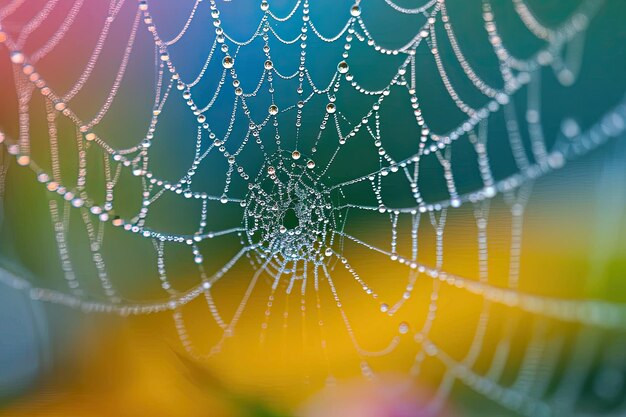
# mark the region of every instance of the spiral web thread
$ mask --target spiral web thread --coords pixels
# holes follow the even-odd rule
[[[571,413],[594,352],[601,348],[593,340],[598,328],[623,330],[626,325],[626,307],[608,302],[571,300],[530,294],[519,291],[521,244],[524,211],[534,181],[623,133],[626,126],[626,103],[619,104],[585,132],[572,119],[564,122],[561,136],[549,150],[541,126],[541,69],[551,66],[562,85],[573,84],[581,64],[583,35],[602,1],[585,0],[573,14],[556,28],[546,27],[523,0],[511,0],[518,17],[531,34],[545,43],[529,59],[516,58],[504,44],[489,0],[482,0],[483,27],[499,63],[502,87],[491,86],[467,60],[458,41],[444,0],[432,0],[414,8],[404,8],[389,0],[384,1],[398,13],[424,16],[424,23],[410,41],[396,50],[383,47],[373,38],[360,14],[365,3],[351,5],[344,28],[329,38],[323,35],[309,16],[309,1],[298,0],[289,14],[277,17],[267,2],[262,2],[263,17],[252,37],[244,41],[234,39],[220,19],[219,2],[197,0],[179,33],[169,41],[161,38],[147,2],[140,0],[127,44],[114,83],[99,112],[91,120],[83,120],[71,102],[89,80],[118,13],[128,5],[124,0],[111,1],[98,42],[79,79],[65,95],[54,90],[37,70],[37,63],[60,43],[85,3],[76,0],[62,23],[45,44],[29,53],[22,49],[30,34],[44,23],[59,1],[49,1],[13,38],[0,28],[0,40],[10,52],[19,104],[19,137],[15,140],[1,133],[7,154],[35,174],[37,181],[50,192],[49,206],[68,292],[44,289],[16,277],[3,277],[6,284],[28,291],[33,299],[58,303],[88,311],[128,315],[171,311],[181,340],[187,351],[197,358],[214,355],[233,331],[263,273],[271,278],[271,301],[284,283],[286,292],[330,291],[361,360],[363,375],[374,376],[367,357],[388,354],[400,343],[400,336],[411,332],[420,348],[410,373],[418,377],[422,363],[428,356],[438,359],[447,369],[430,406],[440,408],[456,380],[509,409],[531,416]],[[379,302],[377,294],[343,254],[345,244],[359,245],[405,267],[408,272],[406,290],[398,303],[380,303],[380,313],[394,315],[411,296],[416,279],[432,280],[429,312],[423,327],[414,330],[406,321],[399,324],[398,335],[380,352],[365,351],[358,343],[333,280],[335,268],[345,268],[368,296]],[[116,149],[97,133],[98,125],[115,101],[139,30],[149,30],[154,42],[156,79],[153,111],[145,137],[135,147]],[[504,386],[500,381],[510,352],[513,330],[503,333],[487,373],[473,371],[483,344],[493,305],[503,305],[552,320],[582,325],[567,366],[550,396],[547,383],[557,372],[557,359],[564,346],[549,343],[544,326],[536,325],[514,383]],[[128,302],[117,292],[107,273],[106,261],[101,253],[104,230],[110,226],[151,241],[156,251],[160,283],[169,298],[150,302]],[[150,148],[166,101],[182,99],[197,120],[196,152],[186,175],[174,182],[161,178],[150,162]],[[436,316],[440,287],[452,286],[482,299],[483,309],[470,346],[463,360],[456,360],[428,337]],[[444,232],[448,214],[461,206],[474,206],[479,254],[479,279],[461,276],[442,269]],[[415,87],[419,80],[415,63],[421,59],[433,59],[450,101],[465,115],[463,122],[443,133],[434,133],[421,110]],[[406,95],[420,133],[412,155],[397,161],[386,152],[379,111],[398,89]],[[508,287],[490,284],[487,231],[490,201],[501,194],[512,214]],[[216,32],[209,56],[195,79],[183,80],[169,51],[186,33],[195,20],[209,18]],[[191,235],[167,233],[145,226],[152,205],[165,194],[200,202],[202,209],[196,233]],[[359,42],[381,55],[404,58],[388,84],[375,91],[367,90],[351,72],[350,47]],[[333,182],[326,174],[345,144],[356,139],[358,133],[373,140],[380,168],[358,178]],[[69,216],[82,217],[104,298],[85,293],[74,269],[67,241]],[[225,335],[207,355],[198,352],[186,330],[182,308],[197,297],[205,297],[213,318]],[[236,264],[247,261],[254,269],[249,286],[231,320],[223,319],[212,299],[211,290]],[[30,153],[29,104],[36,90],[43,95],[48,116],[51,173],[38,166]],[[328,44],[344,42],[343,54],[328,85],[316,86],[307,68],[307,38],[316,37]],[[496,179],[487,152],[490,116],[501,112],[506,121],[509,145],[518,172]],[[187,246],[199,272],[200,283],[185,291],[176,291],[168,278],[164,252],[166,242]],[[56,121],[60,116],[75,123],[80,170],[76,184],[65,183],[60,175]],[[389,219],[392,239],[387,248],[376,246],[347,232],[348,211],[362,211]],[[457,191],[451,151],[456,141],[470,141],[483,185],[470,193]],[[135,217],[123,219],[114,213],[114,190],[124,169],[141,179],[143,205]],[[258,37],[263,40],[266,63],[256,89],[244,92],[237,77],[237,57],[244,48],[251,48]],[[223,194],[213,195],[193,189],[191,182],[207,156],[218,153],[228,162]],[[239,235],[242,248],[213,275],[205,273],[201,242],[234,234]],[[448,65],[437,50],[443,33],[471,86],[487,100],[477,108],[463,100],[464,94],[448,76]],[[433,157],[442,168],[448,197],[440,201],[429,201],[419,192],[420,162]],[[88,168],[86,149],[99,146],[105,156],[106,189],[104,202],[87,194],[85,185]],[[298,138],[311,133],[299,131],[303,110],[316,96],[328,101],[312,148],[298,149]],[[300,70],[286,76],[273,64],[270,46],[274,42],[299,45]],[[241,224],[215,231],[204,230],[212,205],[231,205],[244,213]],[[383,182],[396,178],[408,180],[414,205],[394,208],[383,199]],[[234,92],[229,128],[223,134],[212,130],[211,108],[227,88]],[[431,227],[436,236],[436,265],[418,262],[418,230]],[[337,97],[342,88],[374,100],[365,113],[355,118]],[[522,128],[511,98],[525,87],[527,94],[526,123],[531,145],[529,158],[520,135]],[[280,107],[274,102],[275,86],[286,80],[297,80],[298,101]],[[281,143],[279,116],[283,114],[296,114],[296,145]],[[346,196],[351,187],[369,183],[377,205],[354,204]],[[398,253],[398,233],[403,218],[410,218],[412,255]],[[263,88],[268,91],[272,101],[264,115],[253,114],[249,105]],[[301,33],[293,39],[282,39],[278,30],[284,22],[301,19]],[[263,155],[262,169],[248,168],[241,153],[250,147]],[[220,82],[212,94],[194,91],[204,77],[217,76]],[[602,272],[608,246],[599,240],[594,257],[596,275]],[[1,26],[25,1],[13,0],[0,9]],[[234,136],[232,127],[242,113],[250,126],[244,137]],[[230,195],[231,183],[242,180],[247,188],[247,195]],[[337,148],[326,161],[316,157],[317,146]],[[209,64],[221,61],[222,74],[210,74]],[[298,225],[287,228],[283,223],[290,210]],[[605,182],[609,188],[615,166],[607,166]],[[609,228],[614,217],[603,216],[600,223]],[[321,135],[332,130],[334,143]],[[540,378],[536,376],[540,362],[544,368]],[[3,179],[7,174],[8,164],[3,164]],[[272,309],[269,300],[266,323]],[[204,107],[197,103],[211,98]]]

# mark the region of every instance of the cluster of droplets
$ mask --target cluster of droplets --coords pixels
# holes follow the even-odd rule
[[[265,164],[255,181],[248,186],[249,192],[244,204],[243,226],[247,245],[256,247],[262,259],[274,257],[280,261],[289,260],[294,261],[305,260],[313,262],[323,262],[325,256],[330,257],[334,253],[331,247],[334,229],[338,227],[337,218],[338,214],[332,205],[329,191],[317,178],[314,170],[315,164],[311,159],[305,163],[300,161],[301,155],[299,151],[294,151],[289,155],[285,153],[276,155]]]
[[[322,268],[340,310],[342,304],[325,261],[336,256],[366,294],[378,301],[378,295],[364,282],[333,240],[338,236],[387,256],[390,260],[408,268],[411,274],[400,303],[379,302],[380,312],[392,316],[411,295],[417,275],[434,279],[427,320],[430,326],[437,316],[438,285],[445,284],[471,292],[489,301],[560,319],[598,325],[598,317],[610,317],[604,325],[621,326],[621,321],[612,306],[574,303],[518,293],[516,279],[509,290],[496,287],[487,282],[486,220],[485,208],[476,209],[481,270],[480,282],[443,272],[443,227],[447,210],[468,202],[478,207],[499,193],[510,196],[532,180],[562,166],[566,159],[583,153],[624,131],[625,108],[619,108],[586,134],[573,119],[564,120],[561,133],[570,141],[565,147],[548,153],[537,130],[531,130],[532,151],[538,162],[533,165],[527,160],[518,128],[510,110],[510,98],[521,86],[538,84],[531,74],[543,65],[554,65],[560,80],[572,79],[574,72],[558,58],[564,44],[588,25],[587,5],[559,29],[549,29],[536,19],[523,0],[514,0],[515,9],[531,32],[549,44],[532,59],[517,59],[504,47],[489,1],[483,1],[483,18],[490,42],[498,58],[504,85],[500,89],[487,84],[465,58],[455,34],[443,0],[429,1],[417,8],[407,9],[385,0],[401,13],[424,14],[426,22],[406,46],[394,49],[379,46],[365,26],[359,1],[350,7],[350,22],[335,38],[322,37],[309,18],[309,1],[302,2],[302,28],[295,42],[300,42],[296,112],[296,144],[288,151],[283,150],[276,116],[290,108],[279,108],[274,99],[274,80],[285,77],[278,72],[270,55],[269,34],[283,42],[268,22],[273,15],[268,0],[260,3],[264,16],[256,36],[263,38],[264,75],[272,101],[266,111],[270,121],[254,122],[246,100],[256,95],[262,83],[252,92],[243,91],[235,66],[239,48],[249,43],[233,41],[224,31],[216,1],[210,0],[210,14],[215,33],[215,46],[197,80],[186,83],[179,74],[167,49],[183,35],[190,21],[175,39],[166,42],[160,38],[146,0],[140,0],[138,14],[155,40],[158,65],[157,95],[147,133],[136,148],[116,151],[97,136],[94,129],[112,102],[118,81],[98,117],[83,123],[70,108],[67,96],[55,95],[20,48],[11,47],[10,59],[41,92],[52,110],[73,120],[86,141],[100,146],[107,154],[105,202],[99,205],[90,200],[82,188],[86,171],[83,148],[78,186],[75,190],[61,183],[60,175],[43,172],[30,158],[27,134],[6,146],[19,165],[31,167],[37,174],[37,180],[76,209],[86,209],[101,221],[153,240],[157,251],[159,280],[171,300],[145,305],[117,305],[120,301],[107,279],[99,250],[101,242],[88,225],[92,253],[106,295],[113,304],[86,302],[49,291],[34,289],[30,296],[95,311],[137,314],[174,309],[177,329],[187,349],[191,348],[179,308],[204,293],[212,313],[227,335],[231,335],[237,316],[228,325],[222,321],[208,295],[213,283],[223,277],[238,260],[253,251],[259,264],[295,265],[300,261],[314,263],[316,276]],[[370,133],[382,166],[379,171],[329,187],[321,182],[314,157],[317,141],[309,153],[298,146],[307,82],[315,94],[327,96],[320,132],[335,122],[339,147],[365,129]],[[162,109],[170,90],[177,90],[199,123],[194,160],[182,180],[170,182],[156,177],[148,168],[148,154]],[[448,134],[433,135],[422,113],[416,90],[416,49],[424,43],[432,55],[447,93],[467,119]],[[418,153],[402,161],[393,161],[382,142],[379,109],[393,86],[406,87],[419,132]],[[188,236],[151,231],[144,224],[150,206],[163,191],[202,201],[202,212],[197,232]],[[471,357],[457,364],[428,337],[428,330],[417,330],[403,320],[397,327],[401,336],[412,332],[421,349],[416,358],[415,375],[426,356],[439,358],[456,378],[508,405],[518,391],[504,391],[494,378],[484,378],[471,370]],[[208,112],[215,100],[203,107],[197,106],[192,89],[202,77],[215,49],[220,52],[223,71],[215,97],[231,84],[236,100],[228,131],[221,137],[212,130]],[[361,41],[380,54],[406,57],[389,84],[377,92],[361,86],[350,70],[349,52],[354,41]],[[487,117],[504,107],[513,153],[520,173],[496,182],[487,153]],[[379,248],[345,233],[341,225],[342,209],[372,210],[390,218],[392,226],[391,250]],[[327,88],[317,88],[312,82],[306,66],[308,30],[325,42],[346,41],[333,79]],[[166,274],[163,242],[188,244],[201,275],[201,284],[182,294],[174,292]],[[483,189],[462,196],[455,186],[450,144],[466,136],[476,151]],[[473,86],[490,100],[483,108],[473,108],[467,104],[449,76],[439,49],[435,27],[440,17],[458,63]],[[145,179],[141,209],[134,219],[123,219],[115,214],[113,198],[121,167],[130,168],[133,175]],[[202,240],[238,232],[244,248],[210,278],[202,270],[204,258],[198,245]],[[193,178],[204,159],[207,140],[210,151],[217,150],[228,163],[223,195],[213,196],[192,189]],[[432,153],[442,167],[449,198],[437,203],[427,203],[419,192],[417,167],[422,157]],[[376,98],[371,110],[357,120],[346,134],[339,131],[339,121],[348,121],[335,97],[344,79],[358,93]],[[252,181],[238,158],[240,150],[250,142],[264,152],[268,147],[261,138],[261,131],[268,126],[276,127],[277,153],[267,157],[259,174]],[[215,232],[207,231],[208,202],[239,203],[244,211],[242,226]],[[383,199],[381,178],[399,172],[407,176],[416,207],[389,208]],[[437,237],[437,266],[428,267],[417,262],[417,239],[420,214],[429,215]],[[51,212],[66,280],[76,296],[80,295],[79,282],[70,265],[63,215],[56,204],[51,203]],[[378,205],[331,204],[331,196],[361,181],[370,182]],[[412,217],[412,257],[397,253],[398,218],[407,214]],[[237,108],[242,109],[250,126],[236,153],[227,150]],[[521,218],[525,198],[514,197],[510,207],[514,220],[512,259],[519,255]],[[229,197],[231,178],[236,172],[248,185],[248,195],[241,200]],[[529,103],[528,122],[531,127],[540,123],[536,96]],[[363,373],[370,376],[372,372],[364,359],[362,366]],[[288,17],[277,21],[288,20],[300,8],[300,0]],[[0,25],[0,44],[8,40]],[[114,20],[115,9],[107,16],[107,26]],[[129,52],[122,59],[122,69],[126,64]],[[134,40],[135,26],[129,44]]]

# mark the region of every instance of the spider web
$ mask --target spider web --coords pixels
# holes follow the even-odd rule
[[[590,359],[601,347],[593,340],[598,329],[623,330],[626,325],[626,308],[621,304],[541,295],[522,291],[520,269],[524,215],[534,181],[624,133],[626,103],[620,103],[584,130],[574,119],[565,119],[555,140],[546,137],[542,120],[542,75],[549,66],[564,87],[575,83],[581,66],[585,32],[603,1],[582,1],[558,26],[549,26],[522,0],[512,0],[510,6],[538,46],[522,58],[515,54],[499,31],[497,13],[489,0],[478,3],[486,40],[497,72],[479,69],[465,51],[447,1],[431,0],[410,9],[385,0],[387,10],[411,19],[410,34],[402,41],[379,40],[366,2],[330,7],[345,21],[330,35],[325,35],[323,19],[315,20],[315,5],[299,0],[283,15],[263,0],[260,19],[234,3],[197,0],[179,30],[166,37],[167,14],[152,14],[159,3],[111,1],[100,19],[103,25],[86,65],[65,93],[47,81],[38,64],[59,46],[85,5],[75,0],[46,41],[34,47],[26,42],[52,15],[61,2],[50,1],[14,31],[8,22],[26,1],[14,0],[0,8],[0,39],[9,52],[18,104],[16,134],[0,133],[5,151],[47,191],[51,219],[66,289],[45,288],[13,276],[2,278],[10,286],[28,290],[32,298],[66,305],[83,311],[131,315],[171,312],[182,344],[191,356],[201,359],[216,355],[234,331],[251,298],[264,279],[270,290],[261,323],[261,340],[265,339],[277,296],[299,297],[301,317],[310,314],[306,297],[313,292],[318,316],[325,294],[337,308],[366,378],[375,375],[370,358],[391,354],[409,334],[419,348],[409,372],[419,378],[424,362],[432,357],[446,367],[430,406],[439,410],[457,381],[509,409],[531,416],[570,414],[589,369]],[[99,130],[117,100],[140,34],[147,34],[154,49],[154,100],[144,133],[128,147],[118,145],[129,138],[105,137]],[[151,243],[161,293],[138,302],[123,294],[110,276],[111,264],[103,254],[104,236],[110,233]],[[421,282],[429,283],[423,322],[395,321],[394,334],[384,348],[372,352],[360,346],[347,306],[356,295],[342,296],[343,281],[355,282],[363,295],[376,305],[377,314],[399,318]],[[439,300],[448,286],[480,301],[481,309],[467,352],[459,358],[443,349],[430,334],[441,310]],[[550,320],[535,322],[514,382],[502,382],[519,319],[513,319],[503,331],[486,372],[475,370],[495,309],[503,307]],[[75,103],[102,62],[102,50],[115,40],[110,32],[125,10],[136,7],[134,18],[124,22],[130,29],[112,84],[92,119]],[[475,278],[444,269],[444,235],[451,216],[464,210],[474,218],[478,259]],[[490,272],[488,229],[491,207],[500,197],[509,215],[508,270],[504,280]],[[205,353],[197,348],[185,322],[184,307],[202,298],[223,337]],[[213,290],[246,267],[250,280],[243,297],[228,317],[219,307]],[[386,283],[356,266],[360,254],[390,266],[388,275],[407,276],[403,290],[393,299],[383,287]],[[581,325],[562,373],[557,369],[564,346],[546,336],[552,321]],[[79,217],[87,236],[81,252],[92,262],[99,290],[71,252],[70,221]],[[611,246],[599,234],[590,281],[601,275]],[[40,92],[47,124],[44,132],[31,132],[32,105]],[[210,23],[212,32],[203,39],[203,48],[184,43],[199,20]],[[172,271],[181,259],[198,270],[191,285]],[[182,175],[172,175],[167,156],[177,153],[187,156]],[[190,47],[200,51],[202,64],[188,69],[183,58]],[[620,162],[607,165],[603,186],[610,190]],[[191,205],[197,214],[180,222],[171,214]],[[68,175],[61,162],[71,144],[74,172]],[[599,218],[599,228],[610,229],[621,213]],[[371,54],[385,64],[372,71],[366,54]],[[320,320],[319,350],[328,349]],[[615,192],[616,207],[623,206],[624,193]],[[429,116],[439,110],[449,113],[444,120]],[[511,164],[494,159],[490,154],[506,155]],[[146,122],[131,111],[136,126]],[[3,178],[7,178],[8,162],[3,165]],[[426,78],[426,64],[435,72]]]

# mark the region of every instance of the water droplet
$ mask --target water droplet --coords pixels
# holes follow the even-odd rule
[[[269,4],[266,0],[262,1],[260,7],[262,11],[267,11],[269,8]]]
[[[333,252],[332,248],[328,247],[330,248],[326,248],[325,253],[324,251],[325,256],[330,257],[333,253]]]
[[[27,155],[22,155],[18,157],[17,160],[18,165],[22,166],[26,166],[30,164],[30,157]]]
[[[382,303],[380,306],[380,311],[384,313],[388,312],[389,308],[389,305],[386,303]]]
[[[347,62],[346,61],[342,61],[338,64],[337,68],[339,73],[344,74],[348,72],[349,68],[349,66]]]
[[[360,16],[361,12],[360,6],[358,4],[354,4],[351,8],[350,13],[353,17],[357,17]]]
[[[273,166],[269,166],[267,170],[268,174],[270,175],[274,175],[275,173],[275,168]]]
[[[24,62],[25,58],[23,54],[19,51],[14,51],[13,53],[12,51],[10,58],[12,63],[13,62],[15,64],[21,64]]]
[[[569,118],[563,120],[561,127],[562,132],[566,137],[570,139],[574,138],[580,134],[581,130],[579,125],[576,120]]]
[[[331,114],[335,113],[336,109],[336,107],[334,103],[328,103],[326,107],[326,111],[330,114]]]
[[[233,67],[234,65],[234,59],[230,56],[228,55],[224,57],[223,62],[223,67],[227,69],[229,69]]]
[[[25,75],[29,75],[33,74],[34,70],[34,67],[31,65],[27,64],[22,67],[22,70]],[[32,78],[31,79],[32,81]]]
[[[295,150],[292,153],[292,157],[294,160],[298,160],[301,156],[301,153],[299,151]]]
[[[264,68],[267,70],[271,70],[273,67],[273,62],[270,60],[266,60],[264,64]]]
[[[273,104],[269,106],[268,111],[270,115],[274,115],[278,114],[279,109],[278,108],[275,104]]]
[[[221,196],[220,201],[222,204],[226,204],[228,201],[228,199],[226,195],[225,194]]]
[[[315,162],[313,160],[309,160],[307,163],[307,168],[312,169],[315,167]]]
[[[399,326],[398,330],[400,334],[406,334],[409,332],[410,328],[409,324],[406,322],[401,322]]]

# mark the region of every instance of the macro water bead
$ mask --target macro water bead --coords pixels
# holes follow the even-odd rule
[[[24,54],[20,51],[15,51],[10,54],[10,60],[15,64],[21,64],[24,62],[25,58]]]
[[[234,64],[234,60],[231,56],[227,55],[228,56],[225,56],[222,63],[224,68],[226,69],[230,69],[233,68]]]

